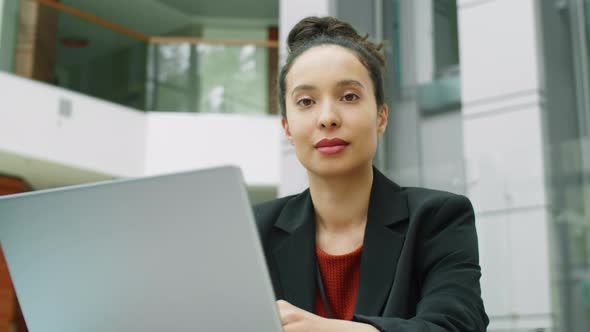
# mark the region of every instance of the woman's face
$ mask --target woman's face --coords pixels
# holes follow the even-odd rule
[[[374,88],[367,69],[350,50],[337,45],[322,45],[307,50],[296,59],[287,75],[285,97],[287,120],[283,119],[282,123],[286,136],[293,145],[298,159],[308,171],[323,176],[342,175],[371,165],[376,150],[378,137],[386,128],[388,110],[385,104],[378,110],[375,98]]]

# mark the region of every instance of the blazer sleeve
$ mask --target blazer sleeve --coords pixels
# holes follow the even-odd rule
[[[386,317],[370,317],[358,315],[353,320],[371,324],[381,331],[391,332],[446,331],[450,332],[485,331],[489,322],[481,298],[480,282],[481,272],[479,261],[478,245],[473,208],[468,199],[463,196],[453,195],[443,201],[432,219],[422,220],[418,230],[415,267],[420,284],[420,298],[417,305],[415,316],[409,319]]]

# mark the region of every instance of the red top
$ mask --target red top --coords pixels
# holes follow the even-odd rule
[[[331,255],[324,252],[316,245],[316,253],[323,283],[329,307],[334,319],[351,320],[353,316],[360,276],[360,264],[361,260],[362,246],[352,252],[342,255]],[[318,287],[316,294],[316,314],[323,317],[327,317],[327,313],[324,307]]]

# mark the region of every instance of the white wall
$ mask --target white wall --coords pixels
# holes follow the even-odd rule
[[[444,112],[427,116],[422,115],[420,121],[420,159],[422,166],[421,182],[424,187],[448,191],[459,194],[465,194],[464,168],[462,144],[463,140],[462,123],[462,119],[460,109]],[[402,140],[401,144],[405,141],[403,137],[397,137]],[[410,179],[399,179],[405,181]]]
[[[550,217],[546,188],[543,148],[542,107],[543,101],[537,53],[539,48],[536,27],[535,0],[495,0],[485,1],[459,0],[459,26],[463,105],[464,156],[467,170],[467,193],[475,207],[480,246],[483,297],[490,320],[489,331],[551,328],[553,324],[550,287],[548,224]]]
[[[123,177],[143,174],[145,124],[144,114],[121,106],[37,82],[0,72],[0,150],[59,163],[65,165]],[[60,111],[60,103],[71,103],[70,112]]]
[[[103,178],[143,176],[231,164],[241,167],[247,184],[255,186],[277,186],[279,182],[280,124],[277,116],[226,114],[170,113],[142,112],[5,73],[0,73],[0,172],[35,180],[33,186],[37,188],[50,184],[59,185],[56,181],[46,181],[31,173],[51,168],[50,176],[56,176],[61,168],[66,173],[79,172],[76,177],[63,175],[58,176],[71,185],[73,181],[92,181]],[[64,100],[71,104],[71,112],[60,110],[60,105]]]
[[[264,186],[276,186],[279,182],[280,128],[279,118],[275,116],[259,116],[232,114],[151,113],[147,121],[145,172],[147,175],[223,165],[236,165],[241,167],[246,181],[249,185]]]

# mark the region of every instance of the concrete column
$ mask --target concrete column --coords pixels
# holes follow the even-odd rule
[[[550,218],[545,176],[543,113],[544,97],[540,72],[539,39],[536,23],[536,0],[463,0],[458,3],[461,70],[462,79],[464,154],[467,171],[467,193],[475,206],[480,246],[480,255],[483,274],[482,280],[483,296],[487,311],[491,319],[490,330],[510,330],[548,328],[553,327],[550,290],[548,224]]]
[[[288,34],[292,27],[301,19],[308,16],[330,16],[333,12],[333,3],[329,0],[303,0],[299,1],[285,0],[280,0],[279,7],[279,34],[281,47],[279,51],[280,57],[280,65],[284,65],[287,54],[286,47],[286,42]],[[297,159],[293,147],[289,144],[284,135],[276,138],[281,140],[280,180],[278,195],[279,197],[297,193],[308,187],[307,175],[306,171]]]
[[[399,51],[401,78],[399,96],[392,96],[392,104],[386,136],[390,149],[388,153],[390,169],[385,172],[401,185],[410,186],[424,186],[424,173],[422,131],[422,120],[416,98],[417,85],[432,81],[434,76],[432,0],[417,0],[415,1],[399,1],[399,11],[400,47]]]

